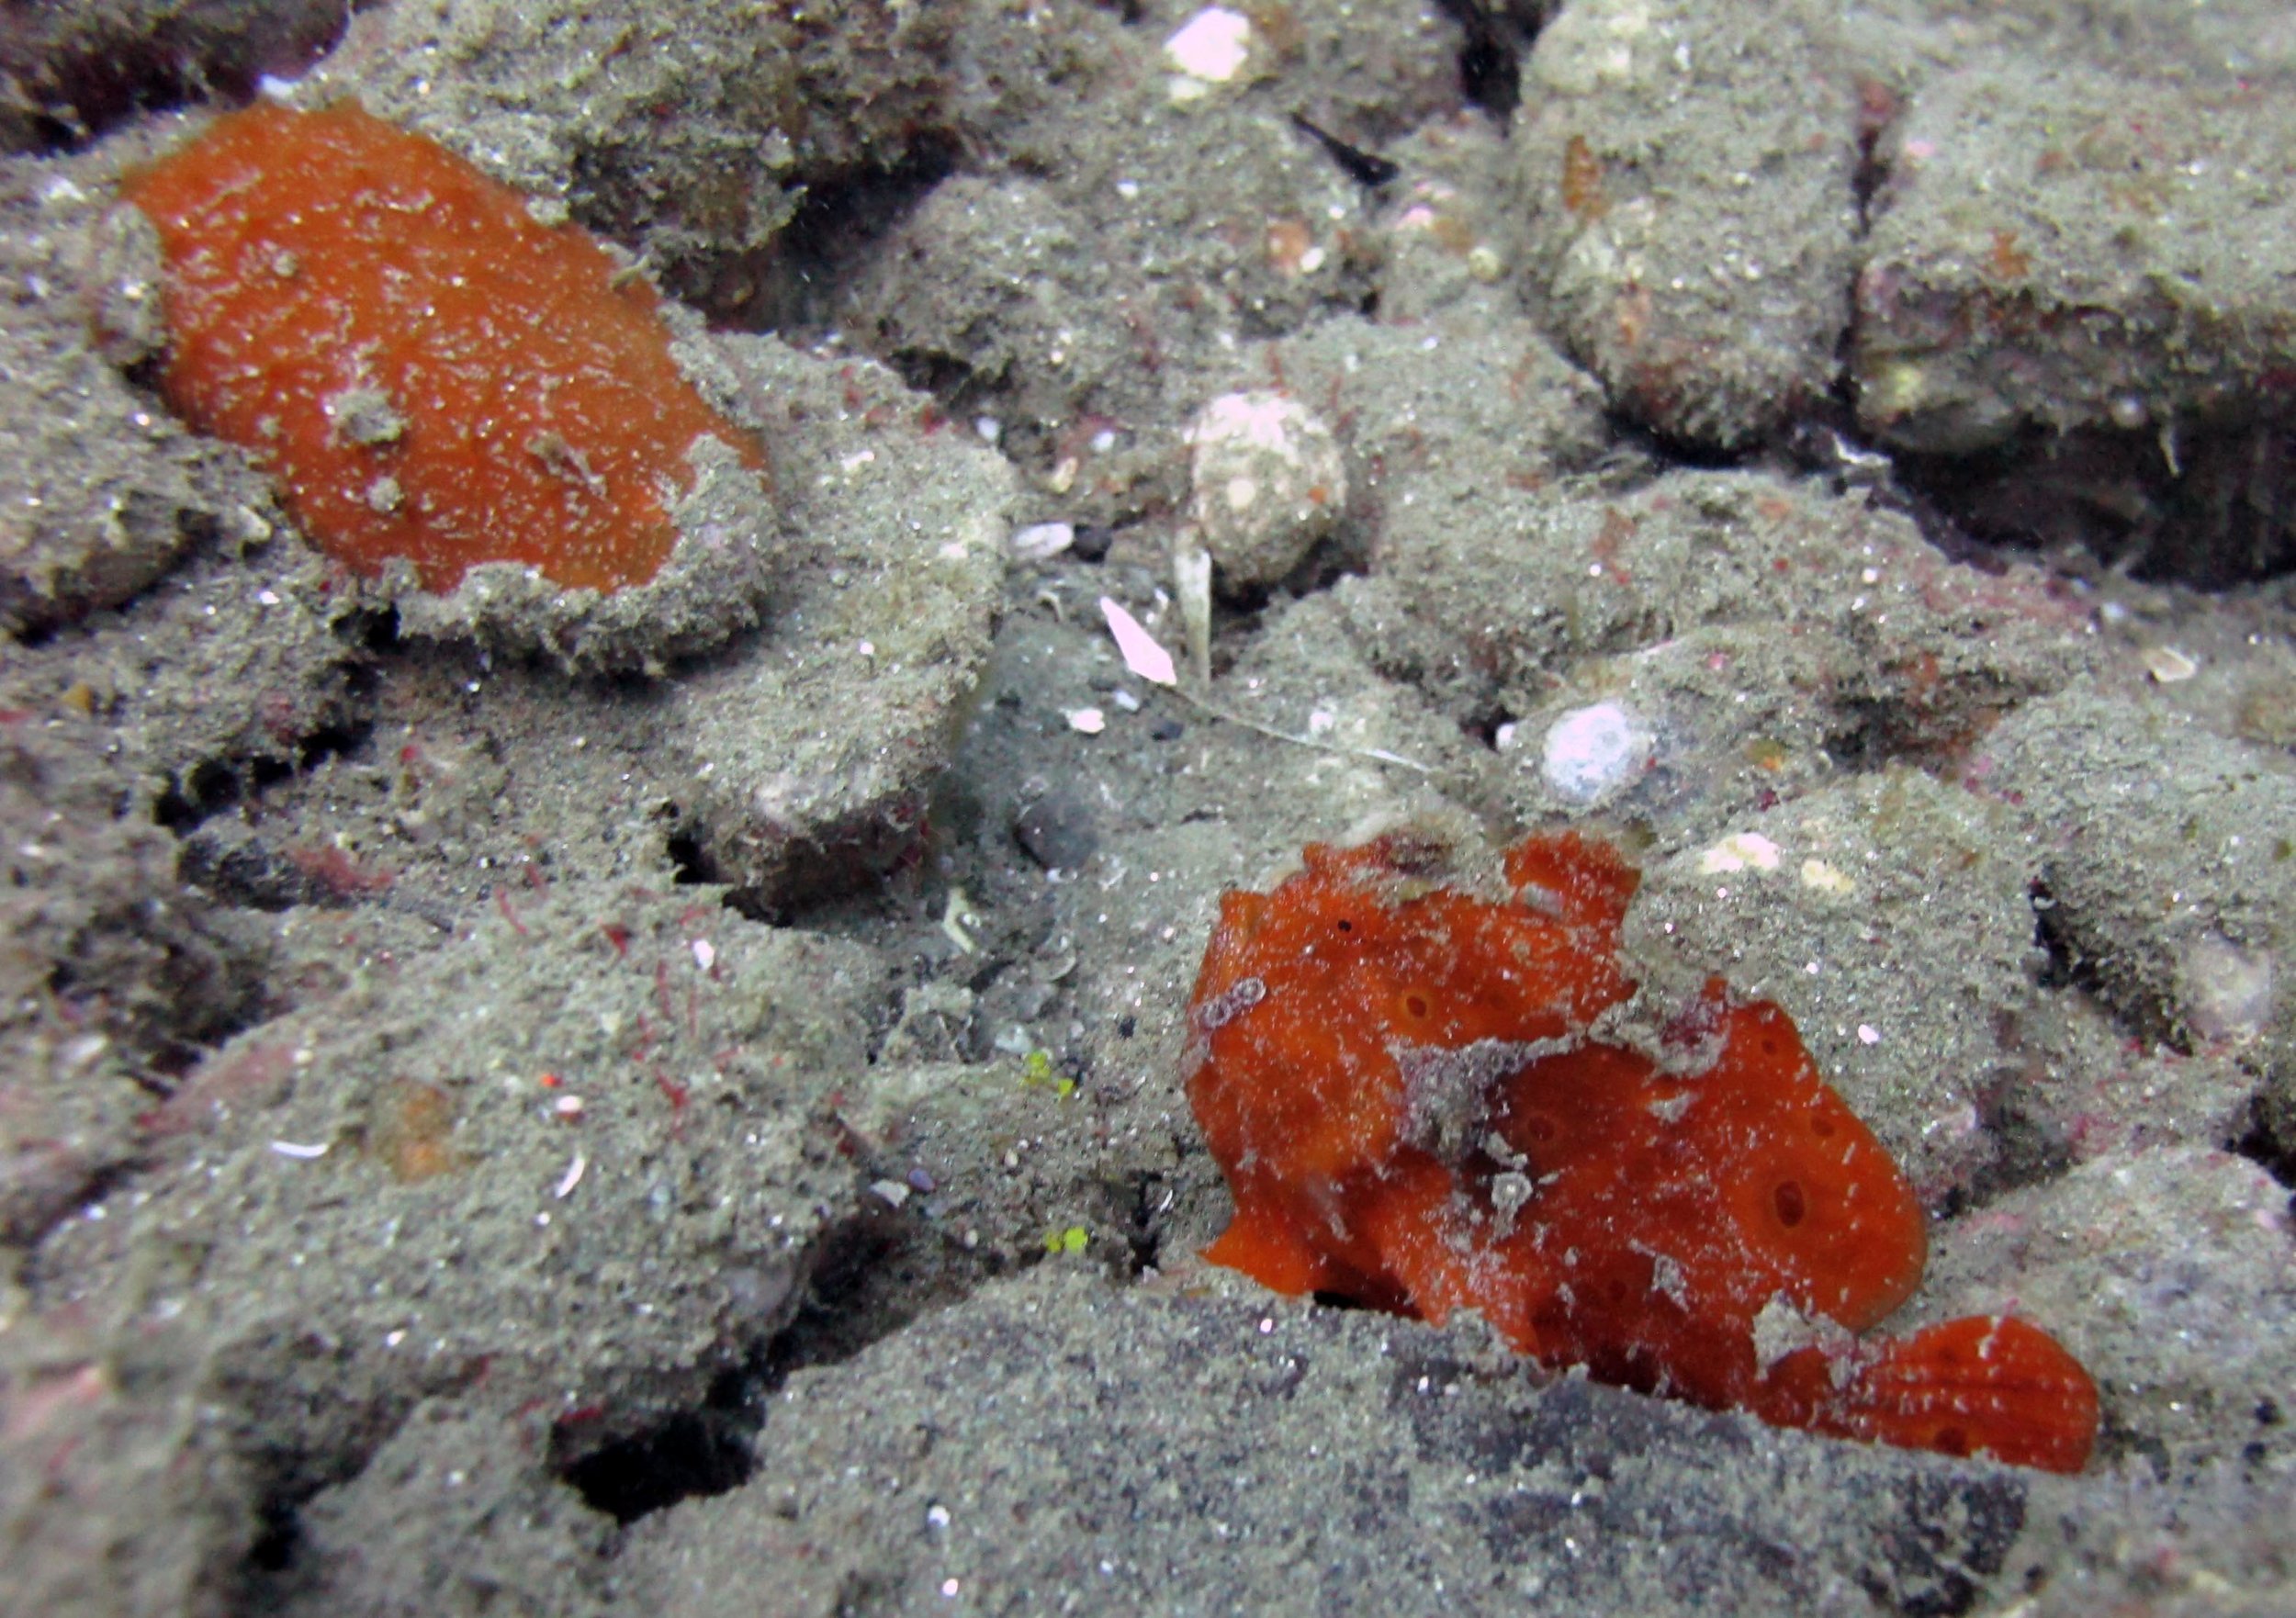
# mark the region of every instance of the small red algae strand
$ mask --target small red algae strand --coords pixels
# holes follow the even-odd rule
[[[1665,1030],[1660,1057],[1592,1037],[1591,1024],[1635,993],[1618,961],[1618,931],[1638,877],[1612,848],[1575,834],[1527,837],[1483,881],[1465,882],[1441,837],[1402,830],[1351,848],[1310,845],[1301,870],[1269,893],[1225,893],[1189,1007],[1187,1096],[1235,1199],[1235,1218],[1203,1255],[1289,1295],[1321,1290],[1433,1321],[1472,1307],[1519,1353],[1609,1382],[1834,1435],[2074,1473],[2088,1462],[2099,1416],[2095,1383],[2067,1351],[2032,1324],[2001,1316],[1947,1320],[1902,1338],[1862,1338],[1915,1292],[1927,1261],[1926,1219],[1896,1161],[1816,1071],[1789,1017],[1774,1004],[1736,1000],[1718,978]]]
[[[760,471],[761,447],[711,408],[677,369],[654,291],[579,227],[539,223],[523,197],[436,144],[343,103],[309,113],[265,102],[219,118],[186,144],[124,181],[121,196],[148,218],[160,237],[168,342],[158,381],[172,409],[196,430],[239,444],[278,479],[287,509],[319,549],[363,577],[403,557],[426,590],[452,591],[471,567],[494,561],[532,567],[558,587],[613,590],[651,581],[677,545],[670,505],[695,481],[687,455],[698,438],[715,437]]]

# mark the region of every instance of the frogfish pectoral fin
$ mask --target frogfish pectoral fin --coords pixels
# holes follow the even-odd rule
[[[1812,1400],[1798,1424],[1829,1433],[1958,1455],[1986,1455],[1998,1461],[2063,1473],[2080,1472],[2091,1454],[2099,1424],[2099,1399],[2095,1382],[2074,1356],[2048,1334],[2019,1319],[1979,1315],[1937,1323],[1908,1337],[1865,1344],[1846,1381]],[[1806,1367],[1780,1363],[1790,1382]],[[1817,1351],[1804,1350],[1788,1360],[1817,1357]]]
[[[1275,1292],[1296,1296],[1334,1286],[1337,1278],[1336,1269],[1301,1237],[1294,1221],[1266,1208],[1240,1208],[1227,1229],[1199,1253],[1208,1262],[1242,1272]]]

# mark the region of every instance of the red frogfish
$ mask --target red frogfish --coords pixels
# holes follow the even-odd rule
[[[1949,1320],[1900,1338],[1869,1334],[1917,1288],[1927,1260],[1926,1218],[1896,1161],[1817,1072],[1790,1019],[1774,1003],[1737,1000],[1718,979],[1667,1028],[1656,1055],[1592,1036],[1590,1024],[1635,993],[1618,961],[1618,930],[1638,876],[1612,848],[1577,834],[1529,837],[1479,875],[1442,837],[1400,830],[1357,847],[1309,846],[1302,869],[1269,893],[1226,892],[1189,1006],[1187,1096],[1236,1203],[1232,1220],[1203,1255],[1286,1294],[1324,1292],[1434,1322],[1471,1307],[1515,1350],[1556,1369],[1583,1365],[1595,1379],[1822,1433],[2075,1473],[2087,1463],[2098,1428],[2098,1390],[2080,1363],[2036,1325],[2004,1315]]]

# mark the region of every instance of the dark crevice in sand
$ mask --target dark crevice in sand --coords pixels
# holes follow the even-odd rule
[[[798,1370],[844,1363],[926,1314],[957,1303],[991,1273],[992,1265],[969,1259],[959,1245],[925,1222],[887,1209],[851,1219],[825,1236],[796,1314],[786,1328],[740,1367],[717,1376],[705,1400],[561,1466],[560,1475],[590,1505],[626,1523],[687,1499],[726,1493],[748,1481],[756,1466],[754,1442],[767,1421],[772,1395]]]
[[[2269,419],[2193,425],[2144,423],[2127,430],[2094,428],[2061,434],[2034,430],[2003,449],[1969,456],[1900,455],[1899,473],[1923,498],[1979,542],[2011,552],[2042,552],[2073,566],[2212,590],[2279,579],[2296,569],[2296,435]]]
[[[756,1467],[752,1444],[764,1416],[752,1376],[731,1371],[718,1378],[704,1404],[672,1415],[644,1431],[586,1455],[563,1468],[561,1476],[592,1507],[625,1523],[686,1499],[724,1494],[746,1482]]]

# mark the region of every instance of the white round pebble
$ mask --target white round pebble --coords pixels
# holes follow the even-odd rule
[[[1044,561],[1067,551],[1075,541],[1075,526],[1064,521],[1030,524],[1016,530],[1008,539],[1008,550],[1016,558],[1026,561]]]
[[[1214,6],[1200,10],[1166,40],[1164,49],[1169,63],[1181,73],[1203,83],[1223,83],[1232,79],[1243,69],[1248,57],[1253,28],[1247,17],[1239,12]]]
[[[1188,517],[1224,585],[1248,587],[1271,584],[1291,570],[1335,523],[1346,499],[1345,466],[1336,439],[1324,422],[1295,399],[1274,392],[1239,392],[1216,397],[1199,410],[1187,428],[1192,489]]]
[[[1556,797],[1574,807],[1593,807],[1641,779],[1652,759],[1653,739],[1650,730],[1624,705],[1607,701],[1567,711],[1549,726],[1544,739],[1540,766],[1543,781]]]
[[[2271,950],[2238,945],[2212,930],[2191,940],[2183,952],[2186,1023],[2203,1039],[2240,1041],[2254,1038],[2273,1021],[2276,1002],[2274,960]]]

